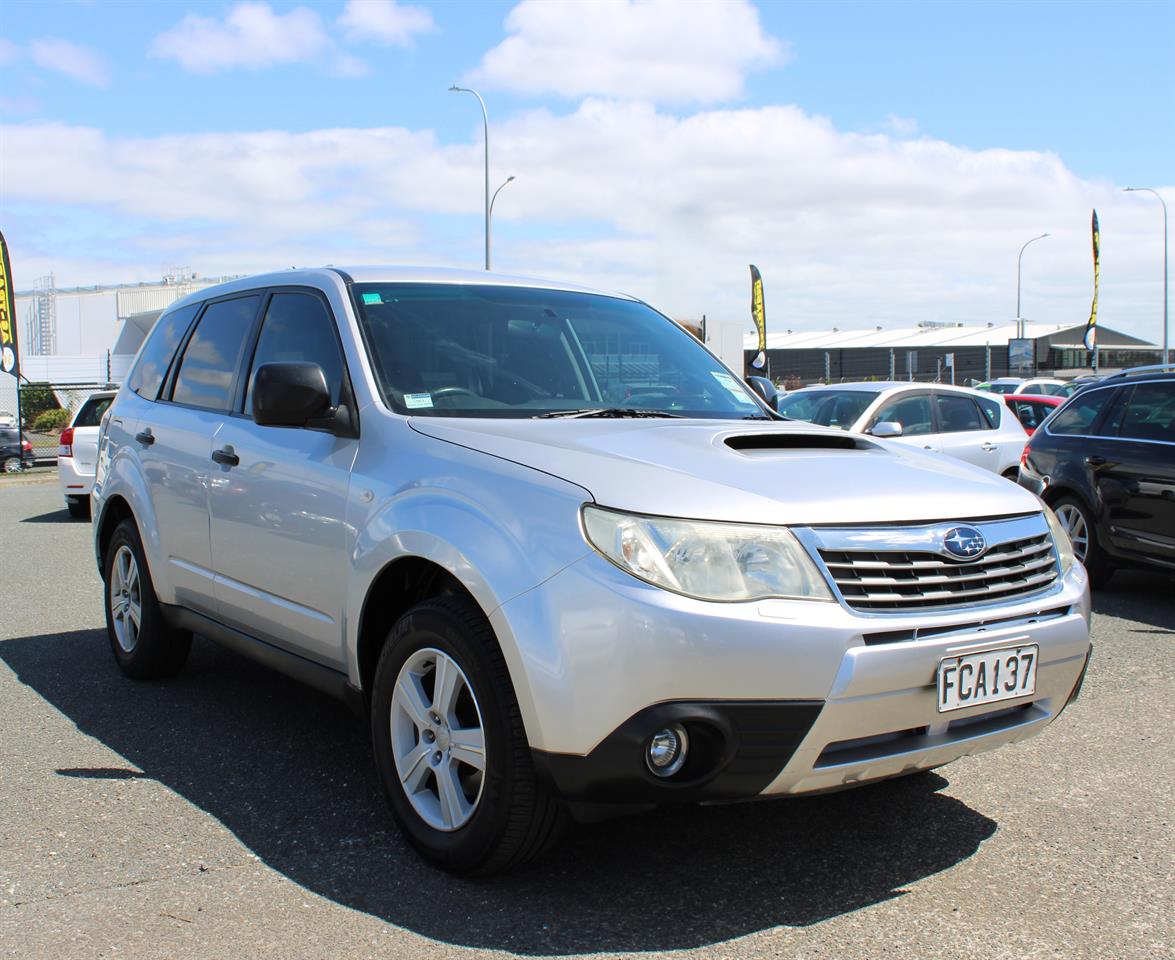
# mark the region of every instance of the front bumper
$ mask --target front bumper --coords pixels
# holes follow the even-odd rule
[[[1061,712],[1076,688],[1089,654],[1089,597],[1085,572],[1078,564],[1048,591],[1016,602],[939,612],[864,617],[837,603],[779,600],[726,604],[690,600],[641,583],[591,554],[531,591],[504,604],[490,617],[503,642],[516,685],[536,764],[560,794],[571,799],[623,803],[721,799],[820,792],[928,768],[1037,734]],[[939,714],[936,709],[935,674],[943,657],[1028,643],[1039,645],[1036,693],[1026,697]],[[644,764],[643,746],[671,718],[719,733],[723,744],[710,750],[710,763],[664,781],[653,776]]]

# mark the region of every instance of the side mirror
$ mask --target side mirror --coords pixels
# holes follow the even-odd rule
[[[779,393],[769,379],[753,375],[745,378],[746,384],[773,410],[777,410]]]
[[[899,437],[903,435],[903,428],[900,423],[893,421],[881,421],[874,425],[873,428],[869,431],[870,435],[880,439]]]
[[[257,369],[253,386],[253,419],[259,425],[295,427],[306,427],[311,421],[327,417],[331,411],[330,394],[322,367],[317,363],[301,361],[265,363]]]

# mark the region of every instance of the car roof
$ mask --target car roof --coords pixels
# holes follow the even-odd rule
[[[226,294],[260,287],[303,284],[316,285],[337,283],[340,277],[359,283],[414,283],[519,287],[589,294],[636,301],[635,297],[623,293],[600,290],[568,282],[540,278],[517,276],[484,271],[436,267],[389,265],[328,265],[315,268],[296,268],[244,277],[199,290],[177,301],[173,307],[199,302]]]
[[[1011,404],[1011,403],[1025,400],[1030,401],[1039,401],[1047,403],[1051,405],[1061,405],[1067,398],[1056,395],[1025,393],[1023,394],[1012,394],[1002,395],[1006,403]]]
[[[835,384],[816,384],[801,388],[805,391],[826,390],[840,390],[883,393],[911,389],[921,389],[952,392],[988,399],[993,399],[995,395],[968,387],[948,384],[901,381],[860,381]]]

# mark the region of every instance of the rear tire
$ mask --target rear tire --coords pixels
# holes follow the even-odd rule
[[[189,632],[173,628],[166,622],[153,587],[137,527],[131,519],[125,519],[116,528],[111,536],[104,559],[105,588],[104,593],[108,636],[117,664],[126,675],[137,680],[151,680],[172,676],[181,670],[189,654],[192,638]]]
[[[403,616],[391,630],[376,667],[371,704],[372,737],[377,770],[392,810],[407,838],[421,855],[450,872],[487,874],[510,869],[539,856],[558,840],[566,823],[566,809],[538,780],[508,671],[492,629],[481,610],[468,599],[451,596],[420,603]]]
[[[1107,583],[1115,571],[1097,539],[1096,528],[1091,513],[1082,501],[1070,496],[1063,496],[1050,505],[1069,534],[1075,555],[1086,569],[1091,587],[1099,587]]]
[[[24,465],[22,459],[18,457],[9,457],[3,461],[3,469],[5,473],[18,473],[24,471]]]
[[[84,499],[78,498],[70,498],[65,501],[71,518],[90,520],[90,505],[88,497]]]

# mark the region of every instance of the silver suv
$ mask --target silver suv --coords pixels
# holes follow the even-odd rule
[[[369,717],[377,769],[398,822],[417,850],[450,870],[490,872],[518,864],[550,845],[568,816],[665,803],[813,793],[921,771],[1040,732],[1077,693],[1090,651],[1088,581],[1055,517],[1034,495],[982,469],[872,438],[779,419],[684,330],[640,301],[563,285],[478,273],[336,268],[291,271],[223,284],[180,301],[159,319],[104,421],[91,506],[111,645],[120,668],[139,680],[176,673],[196,632],[350,701]]]

